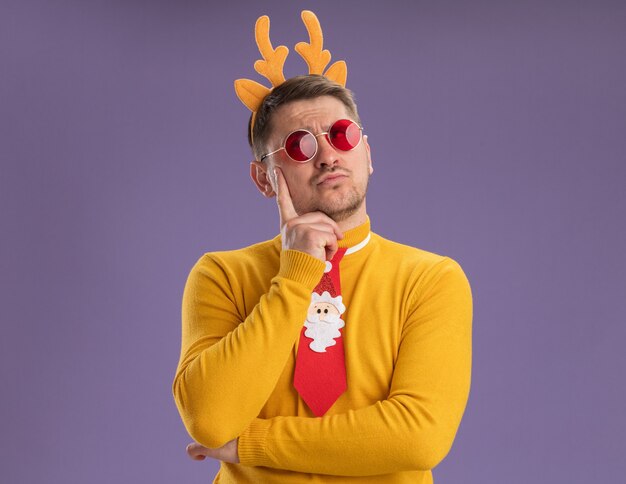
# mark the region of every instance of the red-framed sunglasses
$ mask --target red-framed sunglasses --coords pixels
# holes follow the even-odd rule
[[[334,122],[328,130],[316,135],[305,129],[301,129],[291,132],[286,138],[282,147],[260,157],[260,161],[284,149],[289,158],[298,163],[305,163],[314,158],[318,150],[318,146],[317,137],[325,135],[329,143],[336,149],[342,151],[350,151],[356,148],[361,141],[363,128],[353,121],[348,119],[341,119]]]

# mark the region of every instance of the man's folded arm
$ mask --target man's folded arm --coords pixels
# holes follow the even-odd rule
[[[217,260],[209,254],[202,257],[191,270],[183,293],[181,355],[172,388],[176,404],[185,426],[192,438],[206,447],[217,448],[240,435],[259,413],[272,392],[299,335],[310,301],[310,294],[323,273],[324,263],[302,252],[288,250],[281,252],[280,268],[268,291],[244,320],[239,313],[225,270]]]
[[[388,398],[367,407],[321,418],[277,417],[270,419],[255,419],[239,438],[239,457],[242,465],[264,466],[302,472],[352,476],[386,474],[399,471],[432,469],[446,456],[453,442],[468,398],[471,374],[471,343],[472,303],[470,287],[460,266],[452,259],[444,259],[425,278],[413,301],[413,309],[405,325]]]

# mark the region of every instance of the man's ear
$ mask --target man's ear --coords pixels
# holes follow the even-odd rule
[[[262,195],[269,198],[274,197],[275,193],[273,188],[271,184],[269,175],[267,171],[270,168],[265,164],[256,160],[253,160],[250,165],[250,175],[253,181]]]
[[[370,146],[368,142],[368,136],[364,134],[363,138],[363,142],[365,146],[367,153],[368,162],[369,166],[369,174],[371,175],[373,172],[373,167],[372,163]]]

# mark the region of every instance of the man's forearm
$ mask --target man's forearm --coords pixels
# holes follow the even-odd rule
[[[383,401],[369,407],[337,415],[319,418],[289,417],[278,417],[266,420],[256,419],[239,439],[238,455],[242,464],[279,468],[301,472],[352,476],[385,474],[402,471],[432,469],[446,456],[453,442],[465,405],[463,396],[446,408],[447,416],[442,413],[433,415],[424,404],[408,403],[408,398],[399,397]]]
[[[178,409],[189,433],[198,442],[210,448],[220,447],[240,434],[258,414],[272,392],[298,337],[310,300],[311,286],[319,276],[315,273],[323,271],[323,263],[296,251],[289,251],[281,254],[281,269],[272,282],[269,292],[264,295],[248,317],[242,322],[237,319],[236,311],[230,307],[228,297],[219,295],[222,288],[212,287],[214,281],[200,270],[192,271],[183,300],[183,344],[180,362],[173,385],[173,392]],[[312,273],[311,283],[300,276]]]

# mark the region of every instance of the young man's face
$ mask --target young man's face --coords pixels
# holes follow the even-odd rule
[[[280,167],[286,179],[294,206],[299,215],[314,211],[322,211],[336,221],[341,221],[355,215],[361,218],[365,215],[365,197],[369,177],[373,171],[369,146],[365,137],[352,151],[342,151],[333,147],[325,136],[317,136],[318,148],[316,155],[307,163],[299,163],[291,160],[283,150],[268,157],[262,162],[271,181],[274,194],[276,189],[272,172],[275,166]],[[272,130],[267,145],[268,151],[273,151],[281,147],[286,137],[295,130],[303,128],[316,135],[327,131],[334,122],[340,119],[351,119],[344,104],[336,98],[329,96],[323,96],[314,99],[295,101],[284,105],[277,109],[272,116]]]

